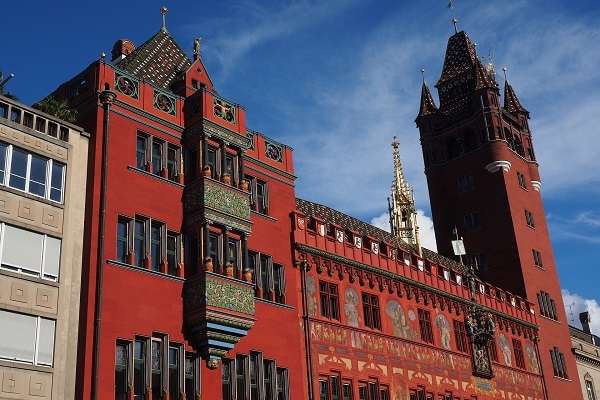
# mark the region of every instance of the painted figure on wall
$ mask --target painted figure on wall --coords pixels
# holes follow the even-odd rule
[[[540,373],[539,368],[539,366],[535,349],[530,343],[526,343],[524,347],[525,349],[526,359],[527,357],[528,370],[533,373],[538,374]]]
[[[503,355],[505,365],[512,367],[512,354],[510,344],[508,340],[504,335],[505,334],[499,334],[498,337],[497,341]]]
[[[359,319],[357,307],[359,300],[357,292],[352,288],[348,288],[345,292],[345,298],[344,311],[347,318],[347,323],[349,326],[358,327],[359,323]]]
[[[308,309],[308,313],[309,317],[316,317],[317,313],[318,305],[317,299],[315,294],[316,290],[316,286],[314,277],[310,276],[306,278],[307,295]]]
[[[435,326],[439,329],[440,333],[440,341],[443,348],[449,350],[451,349],[451,345],[450,326],[447,320],[442,314],[438,314],[435,319]]]
[[[409,321],[402,306],[395,300],[388,301],[386,308],[386,312],[391,318],[393,330],[395,336],[407,339],[416,339],[416,331],[411,328]]]

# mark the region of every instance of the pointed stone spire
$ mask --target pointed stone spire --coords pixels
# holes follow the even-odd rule
[[[423,75],[423,79],[421,97],[420,108],[419,113],[417,117],[417,120],[422,117],[429,115],[435,114],[439,114],[439,111],[435,103],[428,87],[426,83],[424,78],[424,74],[425,70],[423,68],[421,71]]]
[[[512,87],[509,83],[506,76],[506,68],[502,68],[505,76],[504,99],[504,109],[512,114],[519,113],[523,113],[528,114],[529,112],[522,106],[515,93]]]
[[[392,144],[394,151],[393,153],[395,178],[392,187],[392,195],[391,214],[390,218],[392,227],[392,233],[417,251],[421,257],[422,251],[420,243],[414,197],[414,193],[404,178],[400,158],[400,154],[398,149],[399,143],[394,135]]]

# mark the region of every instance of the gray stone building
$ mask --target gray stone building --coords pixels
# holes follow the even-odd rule
[[[590,316],[588,312],[584,312],[579,315],[583,330],[570,326],[571,337],[572,341],[572,350],[575,355],[579,379],[585,399],[590,400],[595,400],[600,399],[600,338],[593,334],[590,325]]]
[[[83,242],[86,178],[89,135],[80,128],[0,95],[0,399],[74,399]]]

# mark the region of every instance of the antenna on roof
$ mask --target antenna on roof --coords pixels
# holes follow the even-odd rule
[[[572,308],[574,307],[576,303],[574,302],[571,303],[564,306],[567,307],[569,307],[569,313],[570,319],[572,323],[572,325],[574,325],[574,321],[573,312]]]

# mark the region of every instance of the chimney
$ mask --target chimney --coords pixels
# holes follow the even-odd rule
[[[591,324],[591,318],[588,311],[584,312],[579,313],[579,319],[582,325],[582,329],[586,332],[592,334],[591,327],[590,322]]]

